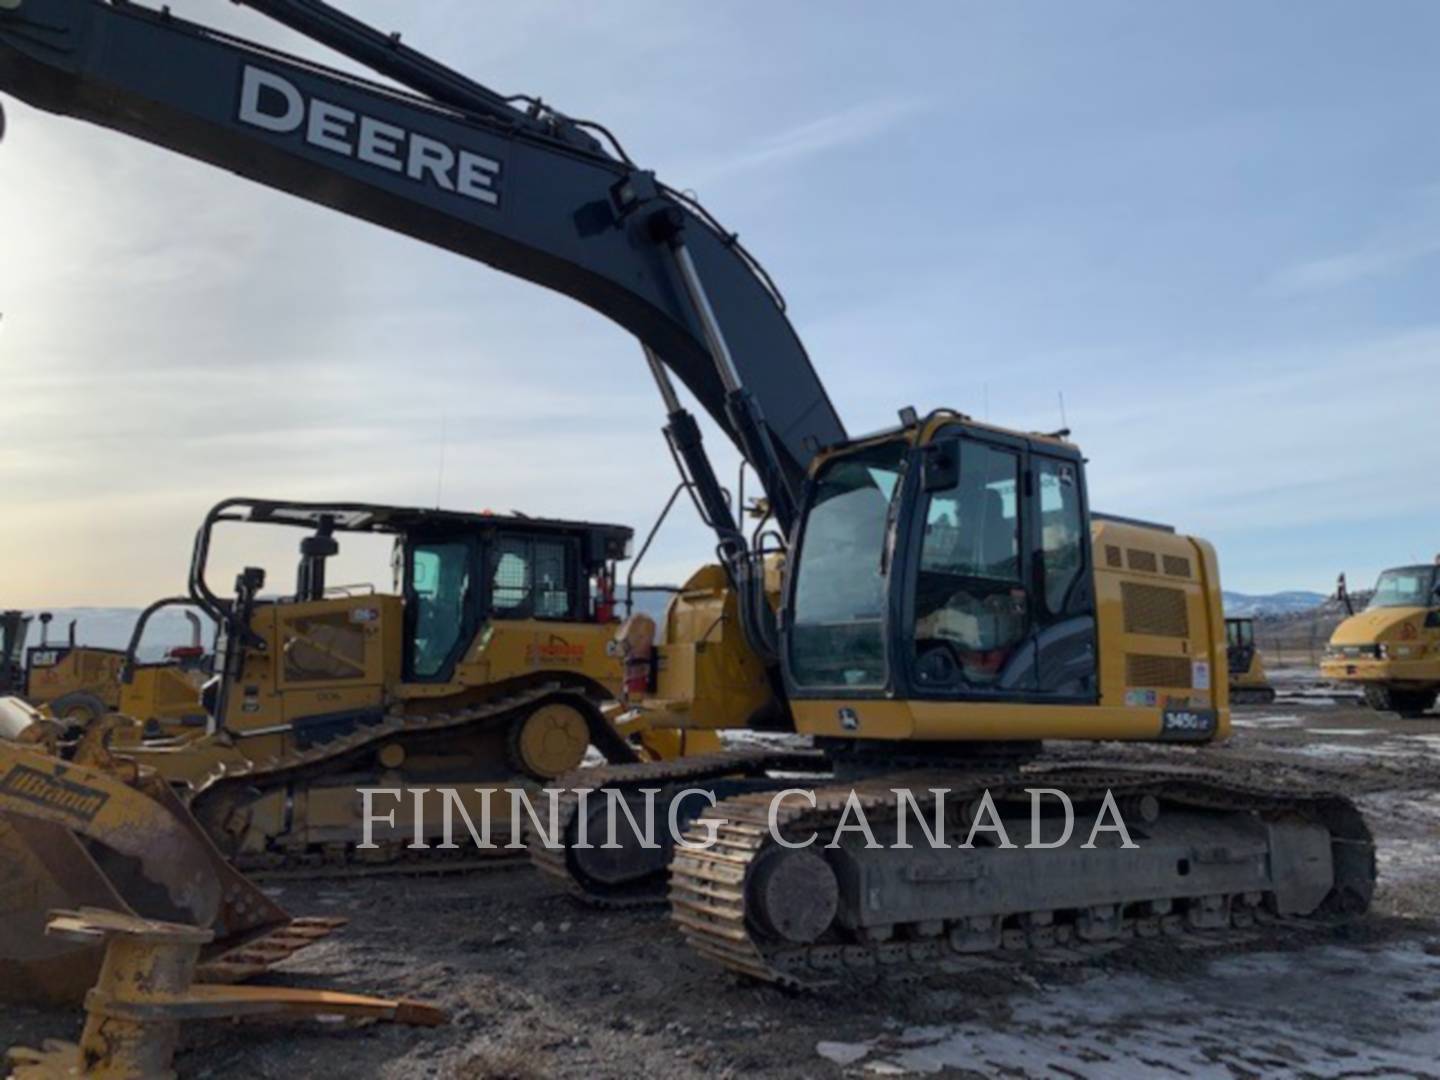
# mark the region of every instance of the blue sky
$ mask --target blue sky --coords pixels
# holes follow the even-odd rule
[[[1355,581],[1440,551],[1440,511],[1428,455],[1440,358],[1440,139],[1440,77],[1433,66],[1440,11],[1434,4],[853,3],[391,4],[353,0],[347,7],[500,91],[538,93],[563,110],[607,123],[638,161],[692,190],[766,262],[848,427],[855,432],[890,424],[899,405],[952,406],[1009,426],[1051,430],[1065,418],[1089,456],[1092,502],[1100,509],[1168,521],[1216,542],[1229,589],[1328,588],[1341,569]],[[191,531],[208,504],[230,493],[434,502],[648,524],[674,482],[657,433],[663,415],[632,338],[577,304],[463,260],[106,132],[6,103],[11,126],[0,152],[0,379],[0,487],[0,603],[138,603],[181,586]],[[711,547],[699,525],[680,519],[663,534],[642,578],[681,578]],[[297,51],[316,51],[227,1],[186,0],[177,12]]]

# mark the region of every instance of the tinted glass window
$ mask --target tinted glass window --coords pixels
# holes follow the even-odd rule
[[[496,542],[492,550],[491,606],[494,616],[501,618],[520,618],[533,616],[539,618],[568,619],[576,617],[576,592],[571,588],[569,570],[569,545],[563,540],[532,539],[523,537],[503,537]]]
[[[1430,567],[1410,567],[1384,571],[1380,577],[1368,608],[1398,607],[1429,607],[1434,603],[1431,593],[1434,569]]]
[[[1035,470],[1039,486],[1041,545],[1044,575],[1046,609],[1054,615],[1065,611],[1066,602],[1083,569],[1083,522],[1076,466],[1072,463],[1037,457]]]
[[[958,482],[952,490],[931,493],[924,514],[924,529],[916,585],[914,642],[921,680],[936,687],[962,682],[979,687],[994,683],[1029,629],[1029,614],[1019,555],[1020,520],[1018,502],[1020,460],[1016,452],[968,441],[961,444]]]
[[[790,637],[792,677],[803,687],[873,687],[885,684],[887,672],[884,640],[886,580],[884,557],[891,500],[897,486],[905,443],[888,443],[830,462],[820,472],[805,524],[801,551],[797,554],[794,610]]]
[[[470,579],[469,546],[463,542],[419,544],[412,551],[408,600],[414,604],[412,652],[412,671],[416,677],[432,677],[440,673],[459,642],[469,595]]]

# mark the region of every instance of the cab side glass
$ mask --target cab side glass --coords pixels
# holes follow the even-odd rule
[[[926,506],[916,586],[914,644],[921,679],[933,686],[959,682],[982,687],[995,683],[1015,650],[1027,636],[1030,618],[1021,576],[1019,499],[1020,457],[1010,450],[973,442],[960,453],[956,481],[949,490],[931,492]]]
[[[1076,466],[1073,462],[1036,458],[1036,471],[1039,484],[1041,545],[1046,609],[1053,615],[1064,614],[1072,592],[1081,578],[1084,567],[1083,520]]]

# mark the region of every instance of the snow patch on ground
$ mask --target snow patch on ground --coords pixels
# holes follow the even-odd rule
[[[1232,715],[1232,725],[1241,728],[1298,727],[1303,726],[1302,718],[1296,715],[1282,714],[1262,714],[1258,715]]]
[[[1312,1077],[1433,1075],[1440,1052],[1440,957],[1429,955],[1420,943],[1409,942],[1374,952],[1330,945],[1295,953],[1261,953],[1215,960],[1199,975],[1179,984],[1140,974],[1100,975],[1077,985],[1009,997],[996,1017],[950,1026],[907,1027],[855,1043],[821,1042],[816,1052],[836,1064],[874,1074],[926,1074],[961,1068],[992,1076],[1099,1078],[1110,1077],[1286,1077],[1301,1073]],[[1325,993],[1322,988],[1342,985],[1345,993]]]

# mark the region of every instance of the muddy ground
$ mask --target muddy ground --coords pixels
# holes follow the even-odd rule
[[[1351,792],[1361,801],[1379,842],[1381,882],[1373,913],[1348,927],[1286,933],[1278,942],[1256,935],[1222,944],[1139,942],[1102,951],[1009,961],[979,960],[912,984],[799,996],[736,980],[689,953],[659,913],[582,910],[524,867],[467,876],[289,882],[273,888],[294,913],[347,915],[348,928],[283,965],[272,981],[422,998],[450,1009],[452,1022],[435,1030],[306,1023],[187,1025],[176,1063],[182,1077],[466,1077],[767,1075],[808,1076],[931,1074],[1019,1077],[1437,1076],[1440,1064],[1440,718],[1405,722],[1305,688],[1305,679],[1280,680],[1292,692],[1272,706],[1236,709],[1236,737],[1222,750],[1159,748],[1124,753],[1210,761],[1253,778],[1289,774]],[[78,1013],[17,1008],[0,1018],[0,1046],[77,1036]]]

